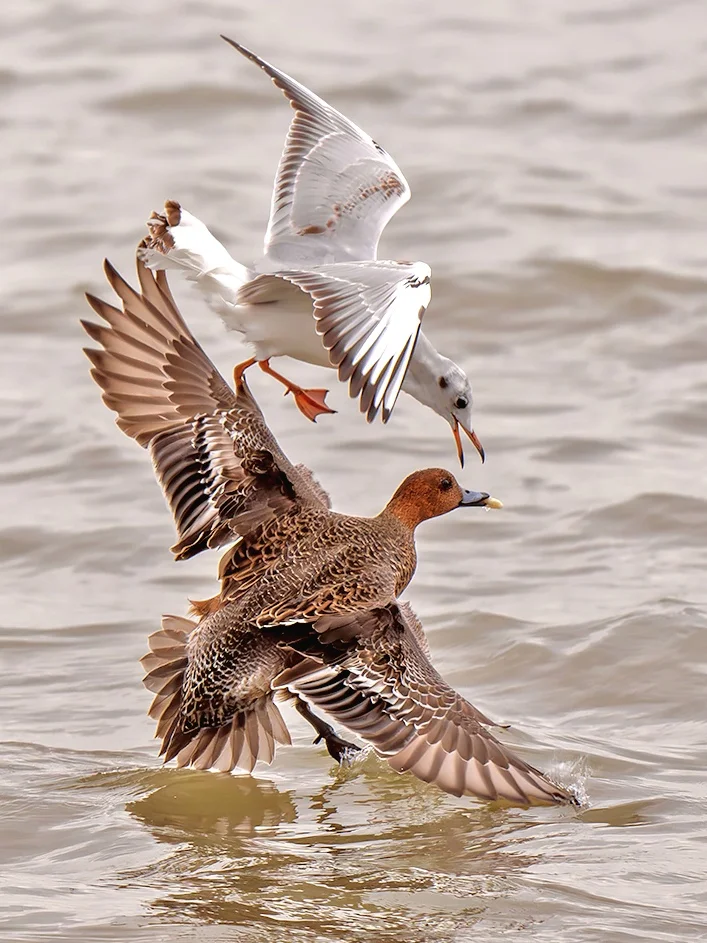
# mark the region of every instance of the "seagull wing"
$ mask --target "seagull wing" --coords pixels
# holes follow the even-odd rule
[[[286,271],[260,275],[245,285],[239,292],[239,303],[250,304],[270,300],[275,280],[284,280],[298,287],[312,298],[317,331],[341,380],[349,383],[350,396],[360,399],[360,407],[371,423],[381,411],[383,422],[388,421],[400,391],[419,334],[422,318],[431,298],[430,267],[420,262],[369,261],[356,263],[337,263],[319,266],[309,271]]]
[[[265,252],[269,265],[316,260],[334,261],[375,259],[380,236],[390,219],[410,197],[410,189],[400,169],[387,152],[360,128],[304,86],[236,42],[224,37],[238,51],[261,68],[283,92],[295,110],[277,172],[265,240]]]

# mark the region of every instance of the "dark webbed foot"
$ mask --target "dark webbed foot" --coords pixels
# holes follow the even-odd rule
[[[314,743],[324,742],[329,753],[339,764],[345,765],[353,754],[360,752],[360,747],[338,736],[334,729],[327,723],[311,711],[307,703],[298,697],[295,702],[296,709],[307,722],[314,728],[317,733]]]
[[[341,765],[347,765],[350,761],[352,755],[360,751],[360,747],[338,736],[330,726],[328,734],[321,734],[312,742],[316,744],[323,740],[330,755]]]

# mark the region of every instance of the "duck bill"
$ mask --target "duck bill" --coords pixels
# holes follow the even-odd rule
[[[465,427],[454,417],[453,419],[452,430],[457,449],[458,457],[461,467],[464,467],[464,455],[460,432],[460,427],[464,432],[470,438],[480,456],[482,464],[485,462],[485,451],[477,435],[473,430],[469,430]]]
[[[459,507],[485,507],[498,509],[503,507],[502,502],[486,493],[464,490]]]

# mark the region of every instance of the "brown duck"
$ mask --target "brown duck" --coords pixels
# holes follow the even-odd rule
[[[139,294],[106,262],[107,278],[122,302],[122,310],[89,295],[89,303],[109,326],[82,322],[89,335],[103,347],[86,351],[107,405],[118,413],[118,426],[148,449],[177,526],[178,540],[172,549],[178,559],[236,540],[220,564],[221,591],[215,598],[192,604],[199,622],[168,615],[149,640],[151,652],[143,658],[146,685],[155,695],[149,714],[156,719],[165,759],[202,769],[252,769],[256,760],[272,761],[276,744],[291,741],[274,697],[291,698],[337,760],[352,746],[309,709],[316,705],[368,742],[398,771],[407,771],[456,795],[470,794],[524,804],[572,802],[572,795],[503,747],[487,729],[491,722],[445,683],[432,666],[423,630],[409,607],[397,600],[417,566],[413,532],[420,522],[461,507],[500,505],[486,494],[463,490],[447,470],[429,469],[408,476],[377,518],[362,518],[331,512],[327,498],[306,467],[292,465],[281,451],[238,370],[235,374],[235,395],[193,337],[174,304],[163,272],[155,276],[138,263]]]

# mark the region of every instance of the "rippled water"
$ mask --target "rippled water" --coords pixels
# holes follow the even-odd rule
[[[703,2],[663,3],[622,0],[437,2],[166,3],[44,2],[5,2],[0,43],[3,244],[0,444],[2,593],[0,936],[10,941],[283,941],[688,940],[707,936],[706,734],[707,510],[704,467],[707,399],[706,263],[707,17]],[[167,551],[173,532],[145,454],[116,430],[88,375],[77,318],[86,314],[83,290],[104,291],[99,263],[104,254],[129,274],[144,218],[170,196],[207,221],[244,262],[258,252],[289,109],[261,74],[218,40],[219,31],[233,35],[322,93],[382,141],[403,167],[415,195],[383,237],[384,255],[429,261],[435,280],[426,333],[468,368],[475,386],[478,431],[490,458],[482,469],[471,456],[463,480],[504,499],[504,512],[443,518],[420,529],[420,571],[407,594],[425,622],[437,665],[482,710],[513,725],[503,738],[588,796],[585,810],[503,810],[449,797],[388,770],[372,756],[339,774],[295,716],[296,745],[253,779],[160,769],[137,661],[160,616],[214,590],[215,555],[176,565]],[[253,377],[256,392],[291,458],[310,462],[340,510],[374,514],[410,469],[455,461],[451,438],[440,420],[403,397],[388,428],[367,427],[340,388],[332,392],[339,415],[308,426],[266,378]],[[175,291],[196,333],[224,370],[244,354],[186,285],[176,279]],[[304,383],[332,376],[290,364]]]

